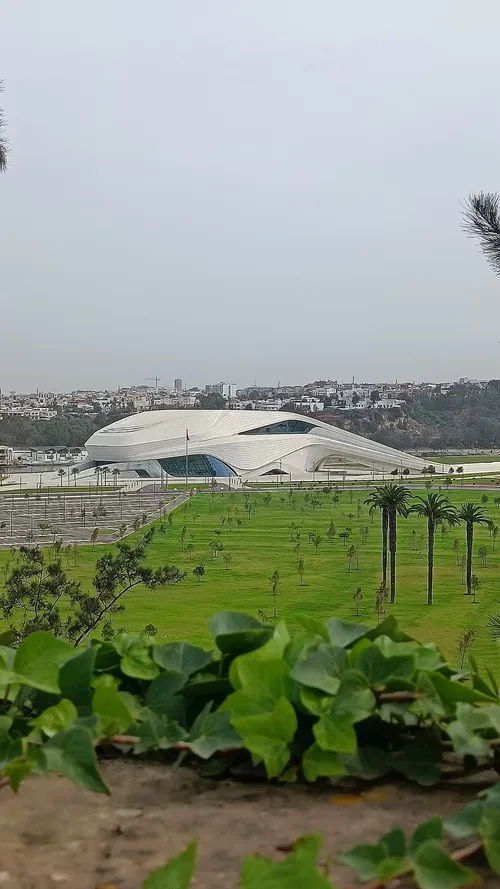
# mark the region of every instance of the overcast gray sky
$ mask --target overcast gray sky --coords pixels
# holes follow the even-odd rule
[[[497,0],[422,0],[418,3],[382,0],[88,0],[85,4],[58,0],[3,0],[0,17],[0,69],[11,150],[9,172],[0,179],[1,270],[0,387],[17,390],[127,385],[157,374],[167,385],[178,375],[191,384],[233,379],[237,384],[291,382],[327,377],[362,380],[500,377],[500,281],[460,229],[459,203],[472,189],[500,190],[499,52],[500,4]]]

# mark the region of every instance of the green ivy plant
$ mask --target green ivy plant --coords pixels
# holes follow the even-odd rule
[[[33,632],[16,648],[12,648],[7,634],[0,638],[0,779],[15,788],[30,771],[61,771],[83,786],[104,791],[105,787],[96,767],[95,747],[105,743],[120,751],[143,755],[159,750],[197,760],[209,760],[210,774],[229,773],[236,761],[261,770],[271,779],[339,782],[346,775],[370,780],[395,773],[429,787],[445,775],[497,766],[500,734],[500,703],[493,675],[480,676],[476,664],[470,674],[458,673],[444,660],[434,643],[419,644],[401,631],[392,616],[374,628],[332,618],[326,623],[304,616],[298,632],[291,633],[283,621],[272,628],[243,613],[223,612],[212,617],[211,630],[216,644],[213,652],[185,642],[157,644],[152,636],[121,633],[111,641],[93,639],[76,648],[44,631]]]

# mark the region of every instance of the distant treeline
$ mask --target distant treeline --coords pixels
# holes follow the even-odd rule
[[[126,413],[100,413],[95,415],[85,416],[61,415],[46,421],[28,419],[21,417],[9,417],[0,420],[0,446],[44,448],[53,446],[62,447],[82,447],[88,438],[97,430],[108,424],[124,417]]]

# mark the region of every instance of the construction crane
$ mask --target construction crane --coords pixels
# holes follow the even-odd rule
[[[146,380],[150,380],[155,382],[155,386],[156,390],[158,388],[158,384],[160,380],[161,379],[157,376],[153,377],[146,378]]]

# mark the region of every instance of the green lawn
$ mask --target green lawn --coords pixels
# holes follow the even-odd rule
[[[477,463],[500,462],[500,454],[493,454],[489,452],[484,452],[486,453],[459,455],[461,454],[433,455],[425,455],[423,459],[446,464],[455,464]]]
[[[359,620],[373,624],[375,592],[380,580],[380,531],[378,514],[372,522],[363,503],[367,491],[345,492],[335,506],[331,495],[294,492],[296,507],[289,506],[287,489],[283,485],[266,507],[263,493],[252,492],[250,499],[255,505],[255,514],[248,520],[242,494],[199,494],[175,512],[172,532],[164,537],[157,534],[150,548],[151,564],[171,563],[188,572],[186,582],[152,592],[140,587],[128,594],[125,612],[116,619],[131,631],[139,631],[149,622],[158,627],[158,638],[183,639],[209,644],[208,621],[215,611],[227,609],[247,611],[257,616],[257,609],[272,615],[270,575],[278,568],[280,576],[278,613],[295,627],[297,614],[304,613],[324,619],[332,615],[354,620],[353,594],[359,585],[364,593]],[[435,640],[449,657],[456,661],[456,644],[460,632],[472,626],[478,630],[473,652],[479,660],[500,671],[500,651],[492,642],[486,629],[489,615],[500,608],[500,537],[495,550],[487,530],[479,527],[475,536],[475,550],[483,543],[489,549],[486,569],[475,556],[473,570],[481,580],[476,606],[465,596],[452,546],[454,537],[460,541],[460,553],[465,552],[465,531],[461,527],[436,538],[434,606],[426,607],[426,525],[420,518],[398,519],[398,577],[396,605],[387,607],[400,621],[402,626],[423,641]],[[78,549],[78,565],[69,567],[69,574],[90,589],[95,560],[109,548],[105,546],[85,546]],[[332,517],[338,533],[348,526],[352,529],[347,546],[354,543],[359,549],[359,569],[347,574],[346,549],[337,535],[331,544],[326,535]],[[301,527],[301,555],[305,563],[305,586],[300,586],[289,528],[292,521]],[[225,570],[222,552],[213,560],[208,542],[218,539],[233,556],[229,569]],[[456,505],[467,499],[480,503],[481,492],[455,489],[448,494]],[[186,543],[194,542],[192,558],[181,550],[178,534],[184,523],[187,527]],[[490,493],[486,509],[493,520],[500,525],[500,510]],[[207,571],[201,584],[197,586],[191,570],[202,561]],[[308,531],[317,531],[323,538],[317,554],[308,542]],[[0,550],[0,592],[9,552]],[[360,544],[360,527],[369,526],[368,541]],[[411,543],[423,534],[421,558]],[[322,505],[313,510],[308,504],[315,495]],[[233,520],[230,530],[227,519],[228,509]],[[236,517],[243,522],[238,531]],[[213,530],[222,531],[218,538]]]

